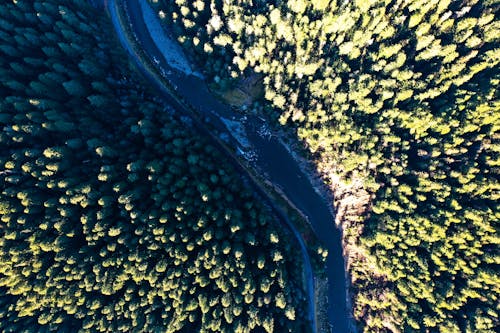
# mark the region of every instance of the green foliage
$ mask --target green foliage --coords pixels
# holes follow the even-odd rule
[[[106,34],[114,29],[84,2],[61,3],[55,0],[25,1],[3,1],[0,7],[0,146],[0,332],[245,332],[257,327],[279,331],[300,330],[302,293],[299,264],[286,243],[287,236],[279,230],[268,208],[260,204],[219,152],[187,125],[178,120],[171,108],[161,103],[132,78],[118,46],[107,39]],[[268,282],[266,292],[259,290],[261,278]],[[271,260],[270,253],[284,254],[277,260]],[[279,305],[269,301],[280,295]]]
[[[498,316],[499,277],[496,271],[498,263],[498,196],[500,120],[498,93],[499,79],[499,39],[498,4],[494,1],[402,1],[221,1],[211,0],[202,6],[192,5],[183,17],[179,1],[152,1],[163,16],[204,67],[208,76],[220,83],[251,70],[263,74],[270,117],[293,129],[307,146],[320,169],[345,181],[365,179],[365,187],[373,196],[370,215],[365,217],[362,236],[352,241],[365,249],[371,258],[353,263],[351,274],[355,281],[354,315],[363,323],[365,332],[384,332],[388,331],[491,332],[499,325]],[[354,223],[346,235],[358,235],[359,223]],[[196,45],[211,45],[209,51]],[[216,17],[218,24],[209,24]]]

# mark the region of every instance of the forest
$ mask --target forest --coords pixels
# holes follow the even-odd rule
[[[349,272],[353,283],[353,314],[363,332],[429,332],[452,333],[495,332],[500,325],[498,317],[500,288],[498,223],[499,219],[500,116],[499,85],[500,40],[499,3],[495,0],[288,0],[224,0],[149,0],[169,30],[197,62],[216,89],[224,90],[253,73],[263,76],[265,99],[254,103],[264,105],[265,115],[278,127],[285,128],[307,147],[307,154],[329,185],[339,181],[347,185],[361,181],[370,198],[368,212],[351,221],[344,221],[344,241],[354,243],[366,257],[351,263]]]
[[[291,242],[273,214],[217,149],[163,100],[155,96],[134,71],[113,34],[109,18],[84,1],[20,0],[0,3],[0,332],[303,332],[306,324],[301,262]]]

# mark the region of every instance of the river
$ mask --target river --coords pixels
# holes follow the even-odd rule
[[[317,193],[305,174],[301,170],[298,163],[274,135],[262,135],[262,129],[267,127],[265,122],[256,116],[245,116],[232,110],[228,105],[224,104],[211,94],[202,78],[194,75],[188,75],[169,66],[159,49],[150,35],[143,17],[139,0],[125,0],[127,4],[132,27],[138,38],[145,52],[163,68],[170,69],[164,74],[176,87],[176,91],[187,101],[209,119],[215,127],[225,131],[229,130],[221,123],[232,124],[232,133],[239,132],[235,137],[240,143],[240,149],[251,162],[255,168],[261,171],[274,184],[281,188],[294,205],[302,211],[308,218],[316,234],[328,251],[326,270],[329,282],[328,291],[328,298],[329,302],[328,313],[329,320],[333,333],[348,333],[350,318],[346,303],[346,277],[339,230],[335,227],[334,218],[330,212],[328,203]]]

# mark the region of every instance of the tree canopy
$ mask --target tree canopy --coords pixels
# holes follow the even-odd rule
[[[35,0],[2,2],[0,8],[0,207],[0,332],[269,332],[300,331],[304,322],[301,264],[273,214],[247,186],[219,151],[180,118],[172,108],[149,91],[131,70],[118,43],[108,36],[112,28],[106,17],[98,13],[84,1]]]

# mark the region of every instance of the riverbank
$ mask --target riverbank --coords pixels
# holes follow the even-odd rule
[[[354,296],[353,287],[353,283],[350,271],[353,264],[356,260],[363,260],[366,256],[356,243],[362,229],[359,219],[359,212],[365,213],[369,204],[370,199],[368,194],[363,188],[361,182],[355,182],[350,185],[345,184],[335,175],[330,173],[328,169],[322,169],[321,166],[315,166],[311,159],[306,158],[308,153],[305,148],[300,146],[298,142],[291,137],[290,133],[280,130],[278,136],[281,142],[297,162],[304,174],[307,175],[309,181],[315,190],[323,199],[328,206],[332,214],[335,218],[334,223],[341,233],[342,249],[342,253],[344,260],[347,316],[349,316],[349,332],[353,333],[359,331],[354,317],[353,308]],[[354,234],[352,230],[358,230]]]

